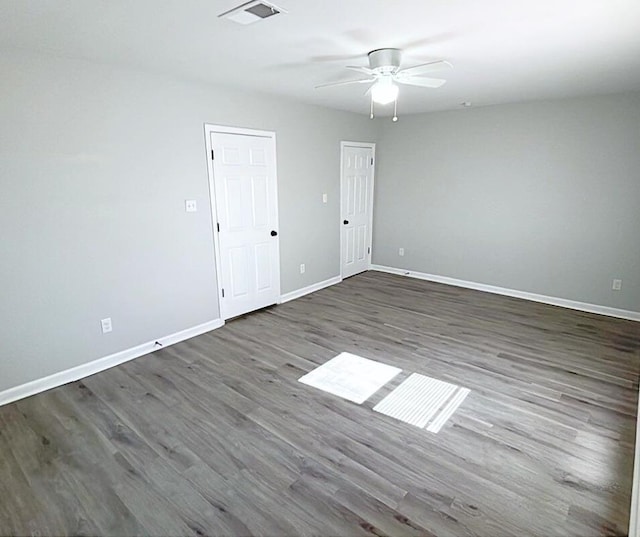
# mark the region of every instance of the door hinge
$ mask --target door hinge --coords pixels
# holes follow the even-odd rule
[[[219,231],[220,233],[220,224],[218,223],[216,223],[218,233]]]
[[[371,252],[371,248],[369,246],[368,248],[368,254],[372,253]]]
[[[225,296],[225,292],[223,288],[222,290],[222,296],[224,299]]]
[[[211,153],[211,159],[214,160],[215,158],[214,154],[214,150],[212,148]]]
[[[375,158],[371,157],[371,165],[375,164],[374,163],[374,159]]]

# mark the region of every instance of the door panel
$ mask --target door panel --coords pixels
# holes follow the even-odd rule
[[[268,227],[269,221],[269,208],[268,185],[268,178],[264,176],[251,177],[252,185],[252,206],[253,226],[256,228],[264,228]]]
[[[234,298],[242,297],[246,297],[249,291],[249,276],[247,268],[248,262],[247,247],[237,247],[228,249],[230,274],[230,296]]]
[[[271,254],[271,246],[269,242],[255,245],[256,284],[256,289],[258,293],[269,292],[272,286],[271,275],[271,267],[272,263]]]
[[[223,147],[221,152],[222,156],[223,164],[226,166],[240,165],[240,152],[238,148],[234,147]]]
[[[224,208],[227,218],[227,225],[230,230],[242,232],[245,228],[244,215],[244,208],[246,201],[244,198],[242,183],[242,177],[238,176],[234,177],[226,177],[224,179],[225,187],[223,190],[226,196],[226,202]]]
[[[367,250],[367,226],[361,225],[358,228],[356,248],[357,252],[357,261],[361,262],[366,260]]]
[[[279,271],[279,237],[270,233],[278,230],[277,213],[277,192],[275,162],[275,140],[269,137],[216,133],[211,133],[211,143],[215,157],[213,161],[214,182],[214,195],[219,228],[218,237],[221,272],[219,276],[224,295],[221,299],[221,315],[226,319],[276,303],[280,296]]]
[[[357,179],[358,181],[358,186],[357,190],[358,196],[358,208],[357,210],[359,214],[368,214],[366,204],[367,206],[368,181],[368,177],[360,175]]]
[[[355,260],[354,251],[355,253],[355,235],[353,227],[348,227],[345,231],[345,262],[348,264],[353,264]]]
[[[341,239],[342,243],[341,264],[342,276],[347,277],[369,269],[371,238],[371,216],[373,197],[373,148],[345,145],[342,152],[341,219]]]
[[[355,213],[355,187],[356,175],[350,175],[346,177],[347,187],[346,217],[352,217]]]
[[[256,166],[265,166],[267,162],[266,153],[263,148],[252,148],[249,150],[250,164]]]

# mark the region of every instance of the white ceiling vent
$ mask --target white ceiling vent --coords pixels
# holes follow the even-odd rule
[[[283,9],[279,8],[272,4],[259,0],[254,0],[219,15],[219,17],[228,19],[242,25],[246,25],[263,20],[282,13],[287,13]]]

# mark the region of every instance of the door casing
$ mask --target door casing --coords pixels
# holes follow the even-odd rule
[[[205,141],[207,165],[209,184],[209,192],[211,212],[211,225],[214,242],[214,252],[220,317],[224,320],[223,305],[223,296],[221,250],[217,225],[219,221],[215,193],[215,183],[212,153],[211,134],[216,133],[264,137],[273,139],[274,147],[276,143],[276,132],[221,125],[205,124]],[[279,239],[276,245],[277,270],[276,281],[278,299],[276,303],[280,304],[282,299],[280,278],[281,266]],[[277,150],[274,155],[274,178],[276,194],[276,200],[278,199],[277,188],[278,183],[277,176]],[[276,219],[279,223],[278,203],[275,204]]]
[[[344,280],[343,259],[343,252],[344,245],[342,224],[344,217],[342,212],[343,208],[344,194],[344,153],[346,147],[367,148],[372,150],[373,165],[372,168],[371,187],[368,200],[369,206],[369,236],[370,250],[368,254],[368,258],[367,269],[370,270],[373,251],[373,220],[374,198],[375,172],[377,162],[376,155],[376,143],[367,142],[341,141],[340,146],[340,224],[339,228],[340,238],[340,251],[339,255],[340,269],[340,277]]]

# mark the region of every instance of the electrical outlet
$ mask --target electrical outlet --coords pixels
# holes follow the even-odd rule
[[[325,192],[322,196],[322,200],[325,205],[328,201],[328,196]]]
[[[101,320],[101,325],[102,333],[104,334],[108,333],[112,331],[112,321],[110,317]]]
[[[305,273],[306,269],[305,264],[300,264],[300,273],[303,274]]]
[[[197,204],[196,200],[185,200],[185,211],[188,212],[197,212]]]
[[[399,256],[403,256],[405,255],[405,251],[403,247],[399,248],[398,254]]]
[[[617,291],[621,290],[622,286],[622,280],[620,279],[613,279],[612,285],[612,289],[615,291]]]

